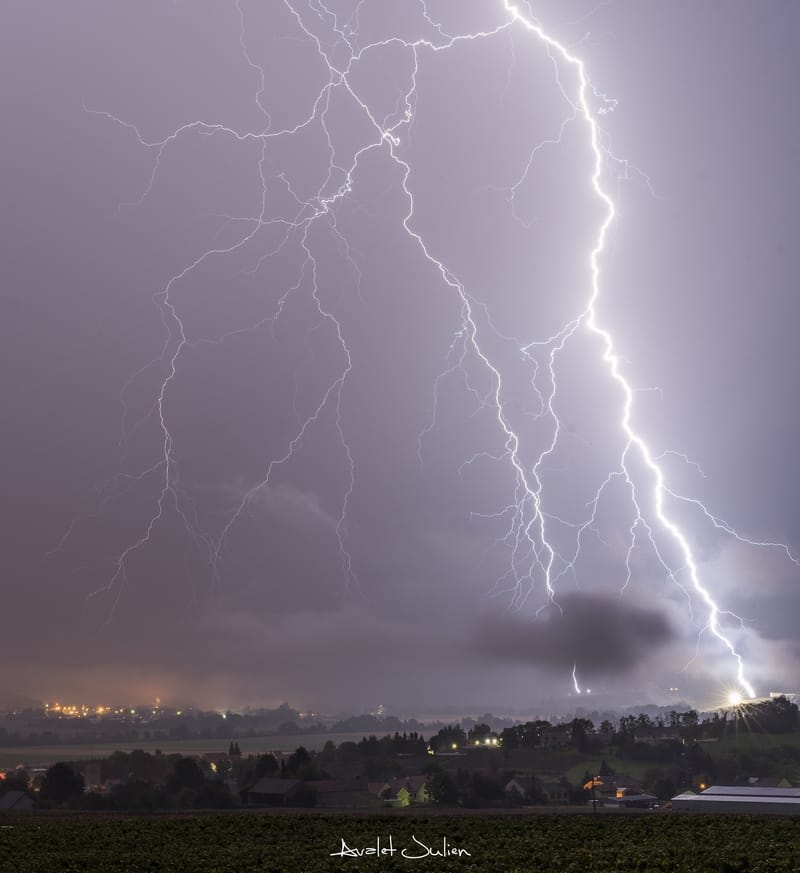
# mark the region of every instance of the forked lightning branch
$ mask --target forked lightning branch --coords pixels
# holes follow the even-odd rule
[[[131,385],[146,371],[159,368],[164,374],[149,411],[160,427],[162,451],[140,475],[157,481],[151,515],[137,536],[120,552],[104,585],[88,596],[111,595],[111,616],[128,579],[132,555],[147,549],[154,531],[169,512],[177,516],[216,574],[231,544],[231,534],[259,493],[270,487],[278,470],[303,449],[305,440],[325,416],[333,416],[338,440],[337,455],[346,476],[334,529],[346,588],[356,587],[358,558],[350,533],[351,500],[358,481],[359,460],[348,441],[343,402],[354,367],[347,324],[331,306],[317,242],[320,229],[333,239],[355,275],[360,275],[357,252],[336,221],[341,206],[353,199],[355,186],[369,153],[380,152],[394,167],[389,179],[405,202],[402,229],[453,301],[454,320],[447,366],[432,387],[430,418],[419,433],[419,453],[424,459],[426,438],[437,426],[437,411],[448,374],[479,366],[491,388],[481,401],[492,413],[499,447],[488,460],[505,465],[513,483],[505,507],[483,513],[508,523],[503,541],[510,555],[507,572],[496,584],[508,592],[509,607],[520,610],[535,590],[556,610],[564,577],[575,570],[586,532],[594,527],[610,483],[622,483],[628,496],[624,590],[631,578],[634,547],[645,545],[667,578],[684,593],[698,631],[698,655],[703,635],[709,656],[728,665],[719,669],[748,698],[756,693],[731,629],[741,625],[741,619],[727,611],[704,580],[692,543],[694,534],[679,523],[676,507],[687,504],[699,511],[700,523],[751,547],[783,549],[788,560],[799,563],[783,544],[748,540],[692,496],[679,494],[669,481],[662,461],[634,424],[634,389],[603,313],[603,297],[614,292],[603,285],[603,259],[616,210],[607,179],[617,161],[606,147],[600,121],[616,104],[593,89],[582,59],[541,25],[530,7],[501,0],[483,0],[488,21],[501,19],[484,30],[451,33],[447,23],[436,19],[423,0],[408,1],[409,12],[425,35],[413,40],[396,35],[363,45],[358,25],[367,0],[361,0],[346,21],[319,0],[283,2],[293,26],[292,38],[311,42],[322,64],[326,79],[296,125],[276,130],[264,99],[266,74],[249,48],[250,33],[246,11],[237,0],[242,58],[261,84],[253,96],[263,120],[263,129],[242,130],[207,119],[186,122],[154,142],[143,137],[135,120],[120,118],[111,107],[87,107],[87,111],[124,127],[152,157],[152,171],[136,203],[144,203],[159,182],[164,155],[188,138],[216,134],[236,143],[258,144],[261,209],[257,214],[233,217],[244,232],[230,245],[209,248],[170,278],[152,297],[167,333],[160,356],[132,376]],[[564,115],[558,138],[547,142],[557,148],[566,129],[582,131],[589,159],[571,170],[602,210],[592,242],[583,254],[585,289],[583,302],[552,336],[539,336],[535,322],[522,327],[529,338],[518,349],[535,369],[529,389],[535,395],[549,436],[535,447],[510,414],[505,365],[492,356],[486,332],[493,330],[491,316],[478,318],[477,289],[469,288],[420,229],[415,211],[416,171],[402,147],[415,122],[417,104],[425,85],[419,66],[422,57],[510,35],[528,52],[547,55],[554,75],[548,86],[563,101]],[[291,296],[305,294],[339,347],[341,366],[331,374],[320,399],[276,456],[265,458],[261,477],[247,487],[220,529],[203,530],[181,485],[178,455],[171,427],[170,395],[176,375],[188,364],[186,352],[196,342],[187,329],[175,292],[209,261],[235,258],[267,225],[279,234],[279,243],[261,254],[260,264],[290,245],[302,253],[295,281],[287,285],[267,321],[278,325]],[[580,519],[561,519],[553,511],[543,472],[564,437],[559,411],[560,362],[568,348],[592,338],[616,404],[611,413],[620,439],[618,457]],[[330,160],[313,197],[297,193],[305,187],[285,174],[269,175],[271,147],[291,141],[313,127],[322,132]],[[404,51],[411,71],[394,113],[384,118],[360,90],[353,72],[363,60]],[[333,143],[331,120],[344,104],[359,114],[371,136],[344,159]],[[276,217],[269,212],[270,196],[277,189],[294,204],[291,217]],[[531,142],[528,165],[520,167],[513,195],[529,174],[545,143]],[[569,550],[552,537],[554,523],[575,533]],[[238,333],[263,327],[263,321],[215,338],[214,343],[225,343]],[[581,692],[579,662],[564,681]],[[479,451],[464,464],[480,463],[485,453]],[[531,83],[531,101],[543,84]]]

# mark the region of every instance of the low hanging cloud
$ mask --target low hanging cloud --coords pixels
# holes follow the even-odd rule
[[[663,612],[641,608],[616,596],[575,593],[558,598],[560,609],[555,604],[536,617],[525,617],[515,613],[496,615],[482,621],[478,629],[477,648],[481,654],[502,661],[561,671],[577,664],[583,675],[597,675],[609,672],[628,672],[639,666],[641,659],[676,639],[676,633]]]

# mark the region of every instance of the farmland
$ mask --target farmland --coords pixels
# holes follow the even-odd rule
[[[136,738],[128,741],[115,740],[30,746],[12,746],[0,748],[0,770],[11,769],[17,766],[48,766],[59,761],[76,761],[106,758],[117,750],[128,751],[139,749],[152,753],[159,750],[166,754],[178,753],[186,755],[199,754],[212,750],[219,750],[228,744],[212,738],[164,739],[159,740]],[[363,736],[362,732],[299,734],[268,734],[238,739],[243,755],[259,754],[269,751],[291,752],[301,744],[311,751],[320,750],[328,740],[337,744],[348,741],[359,741]]]
[[[69,872],[91,870],[124,873],[139,871],[187,871],[245,873],[252,871],[326,873],[330,871],[519,871],[523,873],[613,871],[698,871],[763,871],[769,873],[800,870],[800,818],[680,815],[667,812],[593,815],[581,811],[574,814],[386,815],[245,814],[110,818],[83,814],[75,817],[18,816],[0,821],[0,870],[18,873]]]

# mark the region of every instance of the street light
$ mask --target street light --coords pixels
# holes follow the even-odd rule
[[[584,786],[584,790],[588,786],[591,790],[591,794],[592,798],[591,801],[594,813],[598,812],[597,811],[597,803],[595,790],[597,785],[603,784],[597,775],[591,775],[591,781]]]

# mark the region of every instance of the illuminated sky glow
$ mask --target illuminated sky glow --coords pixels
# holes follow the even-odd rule
[[[790,169],[791,145],[777,146],[788,57],[767,47],[798,13],[778,3],[763,15],[742,4],[680,11],[661,4],[510,4],[288,2],[270,8],[242,0],[199,14],[180,2],[125,12],[85,2],[72,25],[88,45],[85,55],[49,45],[46,64],[68,57],[62,99],[36,103],[36,86],[26,77],[17,114],[42,151],[18,155],[23,166],[44,167],[14,203],[43,248],[28,262],[19,232],[9,234],[23,343],[41,367],[24,371],[12,400],[18,430],[8,531],[26,522],[14,552],[20,608],[45,603],[42,625],[75,629],[63,649],[45,647],[22,673],[26,688],[45,695],[120,681],[136,691],[334,706],[437,701],[495,704],[579,694],[666,700],[671,686],[694,698],[734,685],[747,697],[790,682],[798,663],[796,636],[782,617],[795,605],[800,574],[791,475],[796,421],[775,387],[796,364],[786,327],[794,315]],[[774,169],[759,188],[741,176],[741,159],[768,146]],[[763,113],[761,149],[742,136],[742,113],[756,126]],[[730,44],[706,57],[703,38],[728,28]],[[400,660],[424,681],[384,681]],[[20,32],[33,37],[39,24],[18,8]],[[749,38],[753,56],[739,69],[736,48]],[[671,80],[663,65],[685,55],[685,66]],[[43,131],[58,131],[71,147],[48,145]],[[706,111],[711,96],[737,112]]]

